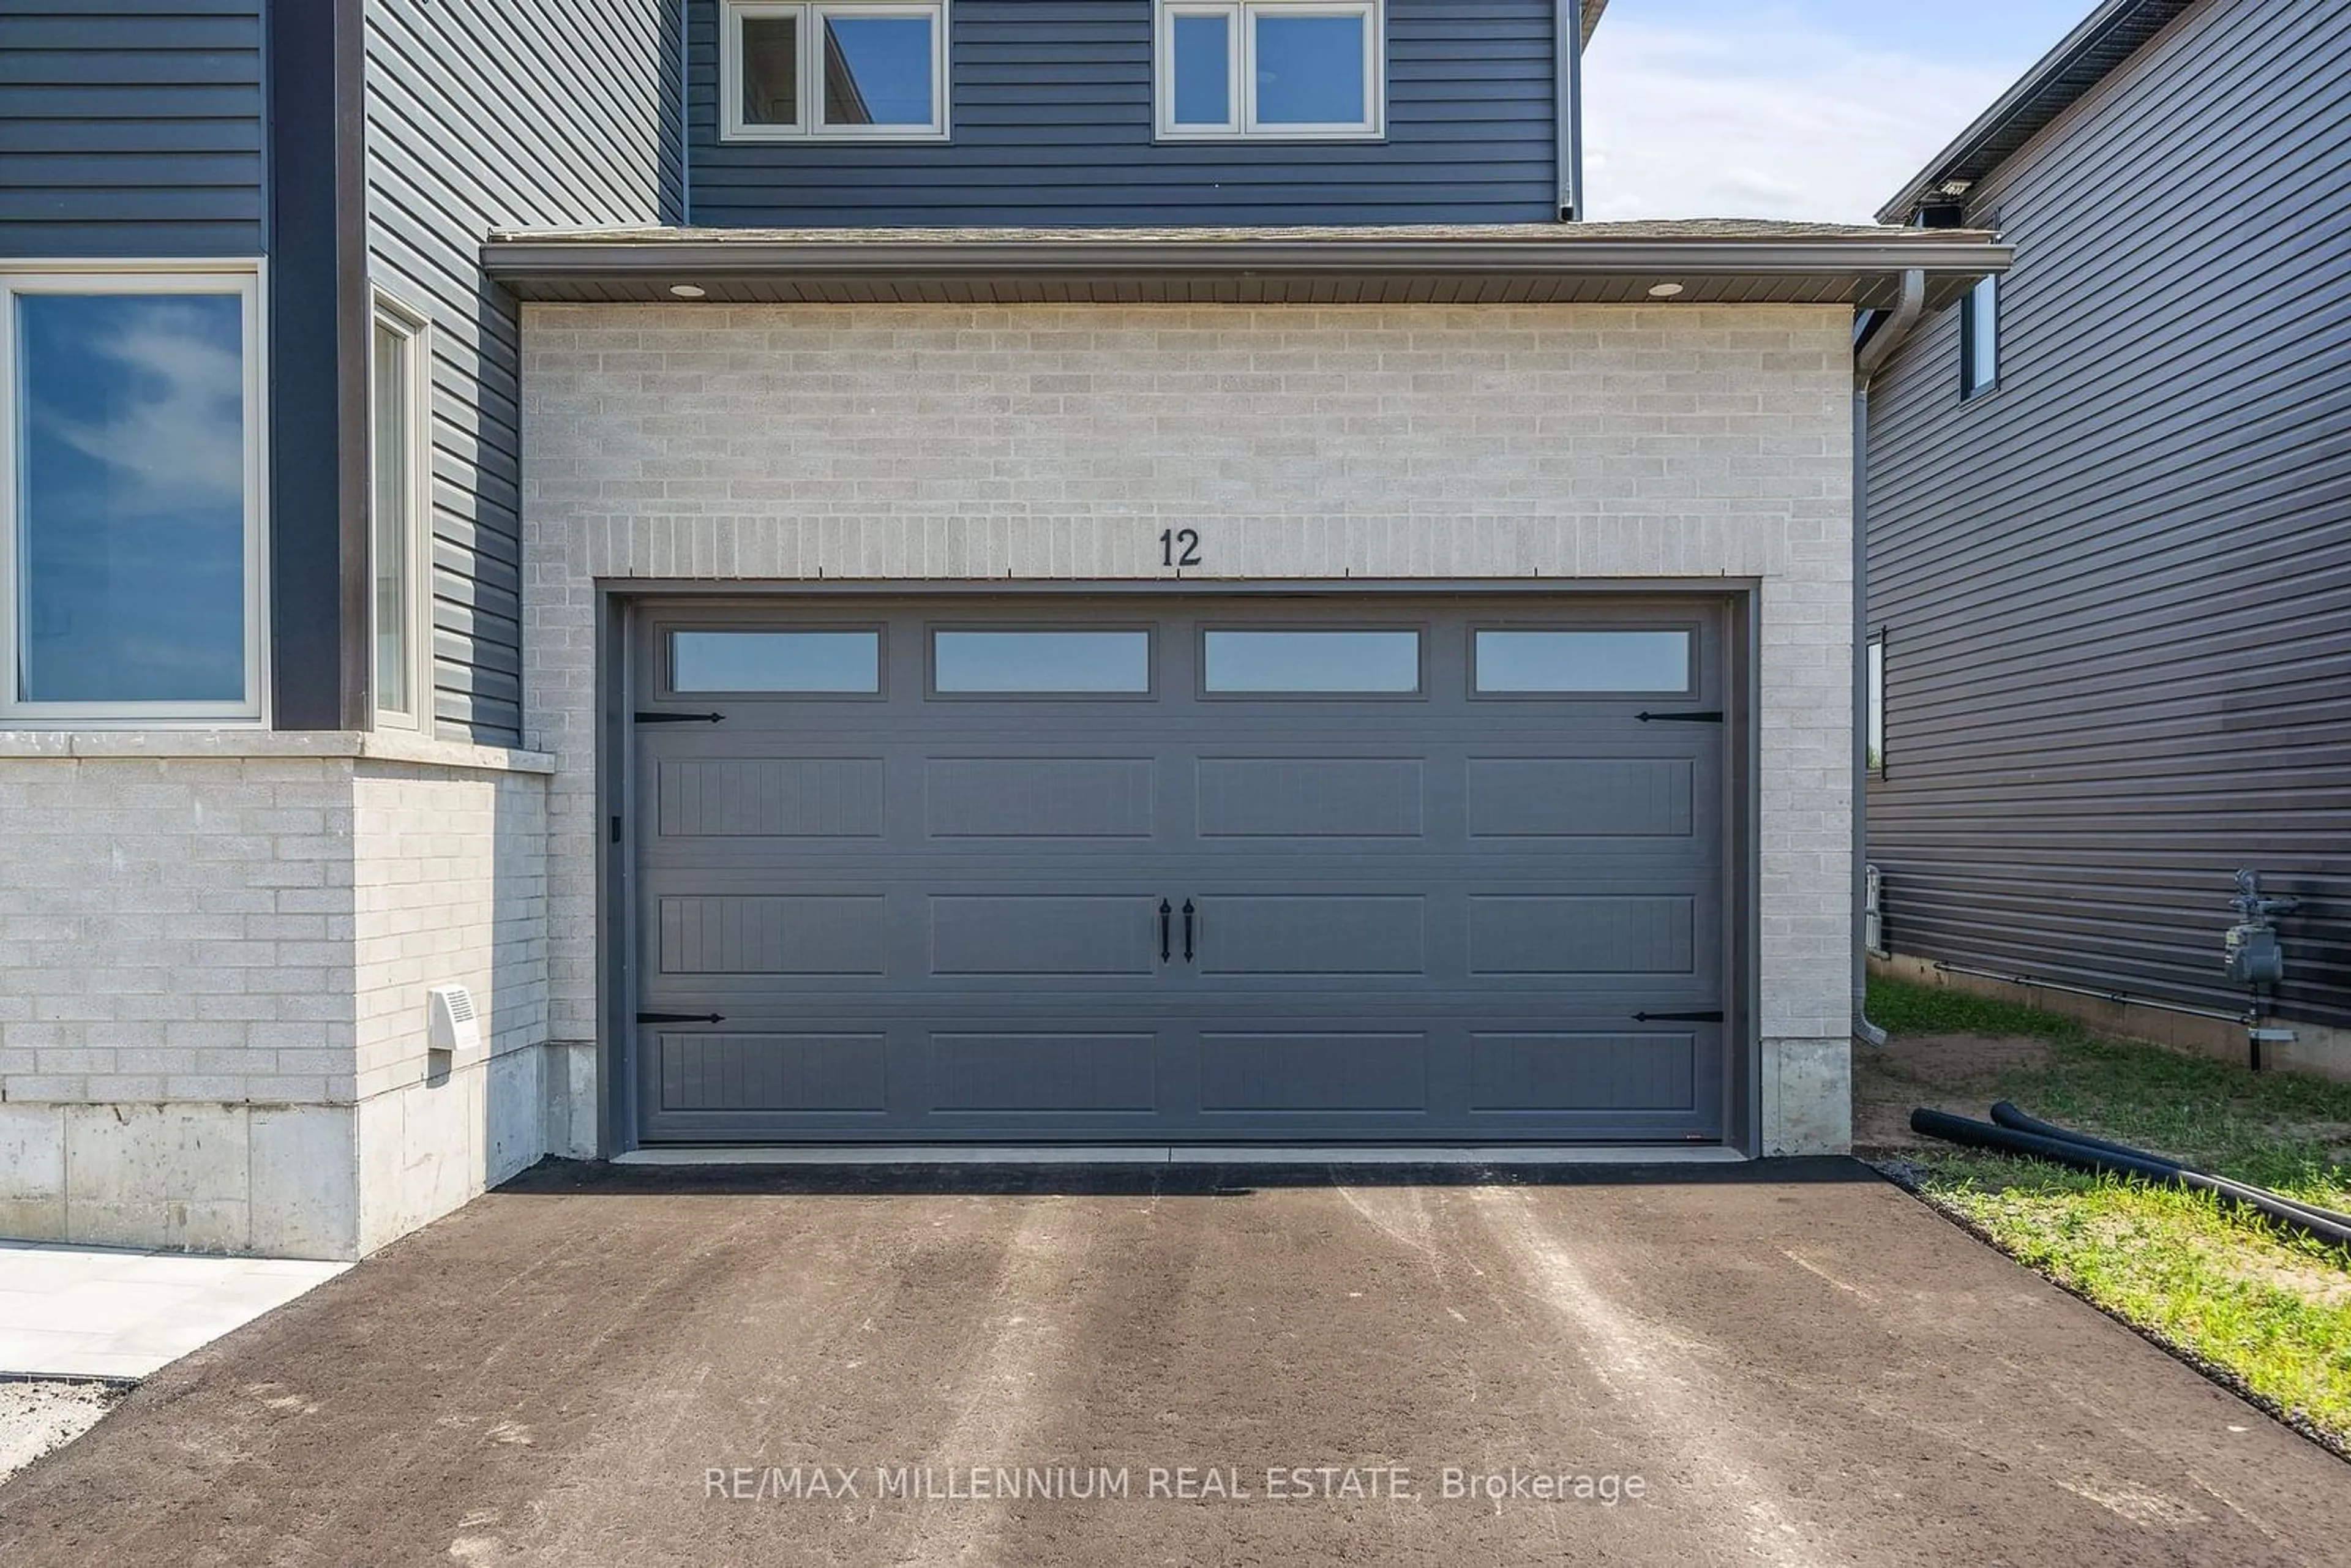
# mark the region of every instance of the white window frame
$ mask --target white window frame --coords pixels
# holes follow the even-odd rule
[[[726,141],[945,141],[950,138],[949,88],[950,0],[720,0],[721,139]],[[932,24],[932,121],[926,125],[834,125],[824,122],[824,23],[829,16],[927,18]],[[741,25],[746,18],[789,17],[798,19],[799,41],[799,120],[791,125],[750,123],[743,118]]]
[[[266,727],[268,722],[268,611],[267,420],[263,261],[257,258],[213,261],[120,259],[57,261],[0,267],[0,723],[45,727],[181,729]],[[24,589],[17,559],[22,492],[16,469],[20,420],[16,299],[28,294],[141,295],[234,294],[242,303],[245,527],[245,695],[235,703],[183,702],[75,703],[20,700],[20,610]]]
[[[430,317],[378,289],[373,298],[369,340],[369,373],[370,549],[368,651],[374,727],[430,732],[433,723],[432,441],[433,333]],[[375,395],[379,334],[386,329],[400,337],[406,374],[403,434],[408,447],[398,458],[406,470],[406,580],[405,674],[410,705],[406,711],[384,706],[375,588],[378,575],[375,466],[385,455],[376,447]]]
[[[1383,140],[1385,135],[1385,0],[1155,0],[1155,79],[1156,138],[1163,141],[1234,140],[1301,141]],[[1350,124],[1264,123],[1257,114],[1255,19],[1269,16],[1360,17],[1364,22],[1365,121]],[[1176,16],[1219,16],[1228,17],[1228,120],[1221,126],[1179,125],[1176,122],[1174,25]]]
[[[1886,772],[1886,636],[1883,631],[1871,633],[1865,643],[1864,652],[1864,739],[1865,772],[1871,776],[1884,778]]]
[[[1155,30],[1155,81],[1158,122],[1157,135],[1164,140],[1195,140],[1236,137],[1241,135],[1245,106],[1242,59],[1245,50],[1239,40],[1245,25],[1238,0],[1155,0],[1157,13]],[[1218,16],[1226,20],[1228,31],[1228,119],[1218,126],[1176,124],[1176,24],[1180,17]]]
[[[2001,275],[1991,274],[1973,286],[1961,299],[1960,361],[1962,401],[1970,401],[1996,391],[2001,383]],[[1979,374],[1988,365],[1989,376]]]

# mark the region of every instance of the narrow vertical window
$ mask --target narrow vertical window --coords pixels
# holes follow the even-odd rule
[[[1235,17],[1228,10],[1218,9],[1186,11],[1170,9],[1166,18],[1172,124],[1185,131],[1238,131]]]
[[[381,301],[373,324],[371,354],[371,493],[372,680],[378,724],[399,727],[425,727],[424,619],[424,542],[429,531],[424,509],[429,364],[422,320]]]
[[[736,18],[741,123],[747,127],[800,127],[799,16],[796,7],[776,12],[751,12]]]
[[[92,270],[0,277],[0,713],[16,719],[106,723],[256,719],[261,716],[263,543],[258,283],[253,273]]]
[[[2000,378],[1999,278],[1996,275],[1981,279],[1964,298],[1961,321],[1962,396],[1969,399],[1996,387]]]
[[[1868,771],[1882,776],[1885,770],[1886,727],[1886,648],[1883,635],[1872,637],[1865,647],[1865,765]]]

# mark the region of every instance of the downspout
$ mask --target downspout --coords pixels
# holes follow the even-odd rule
[[[1558,214],[1562,222],[1583,219],[1583,90],[1581,59],[1584,14],[1584,0],[1555,0],[1555,80],[1560,83],[1556,142]]]
[[[1886,1044],[1887,1033],[1866,1017],[1866,955],[1865,931],[1867,850],[1866,794],[1868,778],[1866,649],[1868,638],[1868,416],[1871,382],[1923,319],[1926,300],[1926,274],[1914,267],[1902,273],[1899,299],[1886,319],[1860,344],[1855,353],[1853,444],[1853,766],[1851,901],[1852,906],[1852,1017],[1854,1036],[1875,1048]]]
[[[690,0],[677,0],[674,17],[677,62],[674,84],[676,118],[675,134],[679,164],[679,205],[676,220],[682,225],[693,225],[693,156],[690,102],[692,86],[688,40],[691,35]],[[655,208],[659,209],[659,194],[656,189]]]

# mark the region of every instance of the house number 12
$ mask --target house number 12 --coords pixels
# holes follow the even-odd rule
[[[1196,567],[1202,564],[1200,534],[1194,529],[1164,530],[1158,538],[1162,547],[1163,567],[1173,568]]]

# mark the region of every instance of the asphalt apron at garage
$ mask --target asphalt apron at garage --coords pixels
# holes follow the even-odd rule
[[[1417,1563],[2213,1565],[2341,1564],[2344,1465],[1846,1160],[1698,1166],[1513,1170],[725,1171],[551,1166],[395,1245],[295,1303],[158,1375],[83,1439],[0,1489],[0,1559],[13,1568],[484,1563],[565,1565]]]

